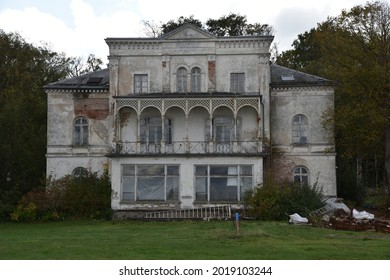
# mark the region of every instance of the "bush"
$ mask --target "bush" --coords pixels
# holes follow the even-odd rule
[[[39,187],[31,191],[22,197],[16,209],[11,215],[11,220],[16,221],[30,221],[39,220],[43,221],[70,218],[82,218],[109,219],[111,216],[110,200],[111,196],[111,188],[109,176],[106,173],[100,176],[94,173],[89,172],[86,176],[75,178],[69,175],[56,180],[50,178],[45,182],[44,187]]]
[[[296,213],[302,216],[307,216],[310,212],[323,206],[323,200],[322,191],[318,189],[317,184],[312,187],[310,186],[293,183],[285,183],[279,184],[272,182],[258,187],[253,192],[248,194],[246,198],[246,203],[248,207],[247,211],[249,215],[261,220],[283,220],[287,218],[287,216]]]

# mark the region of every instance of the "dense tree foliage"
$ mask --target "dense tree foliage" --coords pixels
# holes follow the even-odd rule
[[[282,53],[277,59],[277,63],[286,66],[331,79],[339,83],[335,93],[335,110],[327,112],[324,118],[324,124],[329,125],[334,124],[336,132],[336,144],[338,155],[338,163],[339,195],[352,199],[363,200],[365,186],[378,187],[383,187],[386,179],[384,148],[384,132],[390,124],[389,88],[390,82],[390,10],[388,3],[380,2],[373,2],[360,6],[356,6],[348,11],[344,10],[339,16],[331,18],[305,33],[298,36],[293,45],[293,49]]]
[[[74,58],[68,58],[64,55],[52,51],[46,46],[37,47],[26,42],[20,35],[12,33],[6,33],[0,29],[0,156],[0,219],[7,218],[22,195],[28,192],[38,185],[44,177],[46,165],[45,155],[46,151],[47,100],[42,88],[46,84],[60,80],[73,75],[71,64]],[[92,57],[91,64],[96,65],[96,58]]]
[[[208,19],[204,25],[200,20],[196,19],[192,16],[188,17],[181,16],[176,20],[171,20],[166,23],[156,24],[150,21],[144,21],[145,30],[145,34],[150,37],[156,37],[170,32],[186,23],[190,23],[211,33],[218,36],[263,35],[272,35],[273,31],[272,27],[266,24],[255,23],[253,24],[247,22],[247,17],[238,14],[230,13],[229,15],[221,17],[217,19]]]

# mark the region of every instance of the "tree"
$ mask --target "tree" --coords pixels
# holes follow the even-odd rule
[[[0,29],[0,150],[0,219],[6,218],[13,209],[21,196],[35,187],[44,176],[46,164],[45,154],[46,150],[46,119],[47,114],[46,97],[42,90],[43,85],[65,78],[69,72],[68,59],[63,55],[50,51],[47,46],[37,47],[25,42],[22,37],[14,33],[6,33]]]
[[[254,23],[256,24],[248,24],[246,16],[242,16],[238,14],[231,13],[227,16],[223,16],[218,19],[208,19],[206,23],[206,27],[209,32],[218,36],[228,36],[251,35],[271,35],[273,32],[273,28],[266,24]]]
[[[73,77],[82,75],[87,73],[96,71],[101,69],[101,66],[103,63],[101,59],[96,57],[94,54],[89,54],[89,55],[86,61],[85,61],[83,57],[74,57],[68,58],[69,71],[67,76],[69,77]]]
[[[294,49],[283,53],[276,62],[301,70],[328,78],[338,82],[338,86],[335,92],[335,108],[334,112],[329,111],[324,117],[324,122],[329,124],[334,122],[336,137],[336,144],[338,155],[338,177],[341,181],[340,191],[342,195],[348,195],[350,180],[342,181],[346,178],[355,177],[355,199],[362,201],[364,185],[377,186],[383,186],[385,170],[384,145],[384,133],[390,122],[389,92],[390,88],[390,9],[388,3],[380,2],[372,2],[362,6],[355,6],[349,11],[344,10],[338,17],[330,18],[310,31],[298,36],[293,45]],[[357,168],[352,176],[345,174],[352,162]]]
[[[258,35],[272,35],[274,31],[272,27],[267,24],[253,23],[247,23],[247,17],[238,14],[230,13],[229,15],[220,17],[219,19],[208,19],[204,25],[200,20],[194,18],[194,16],[186,17],[182,16],[175,20],[171,20],[166,23],[163,23],[159,26],[150,21],[143,21],[145,29],[145,34],[149,37],[157,37],[172,31],[186,23],[190,23],[211,33],[217,36],[235,36]]]
[[[164,34],[168,33],[183,25],[183,24],[190,23],[202,29],[203,25],[199,20],[193,18],[193,15],[189,16],[191,17],[182,17],[184,16],[179,17],[175,22],[175,20],[171,20],[166,23],[161,24],[161,33]]]
[[[155,38],[161,35],[161,26],[160,26],[153,21],[151,21],[143,20],[142,22],[144,26],[144,32],[147,37]]]

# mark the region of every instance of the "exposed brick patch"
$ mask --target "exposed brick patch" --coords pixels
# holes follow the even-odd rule
[[[215,88],[215,61],[208,61],[208,75],[210,83],[214,86],[212,87]]]
[[[76,98],[74,101],[74,111],[76,116],[83,115],[91,119],[102,120],[108,117],[109,113],[109,102],[108,98]]]

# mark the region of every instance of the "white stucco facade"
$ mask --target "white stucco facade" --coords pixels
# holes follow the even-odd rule
[[[269,50],[273,36],[261,36],[217,37],[191,25],[185,25],[159,38],[106,38],[109,49],[109,68],[49,85],[44,88],[48,94],[48,126],[47,175],[58,178],[82,168],[96,172],[109,171],[112,185],[112,209],[116,211],[150,211],[176,209],[188,209],[205,206],[230,205],[242,206],[245,192],[261,185],[267,169],[275,168],[281,179],[306,181],[311,184],[318,182],[327,196],[336,196],[335,159],[333,137],[321,124],[321,117],[325,110],[333,107],[333,86],[323,79],[269,64]]]

